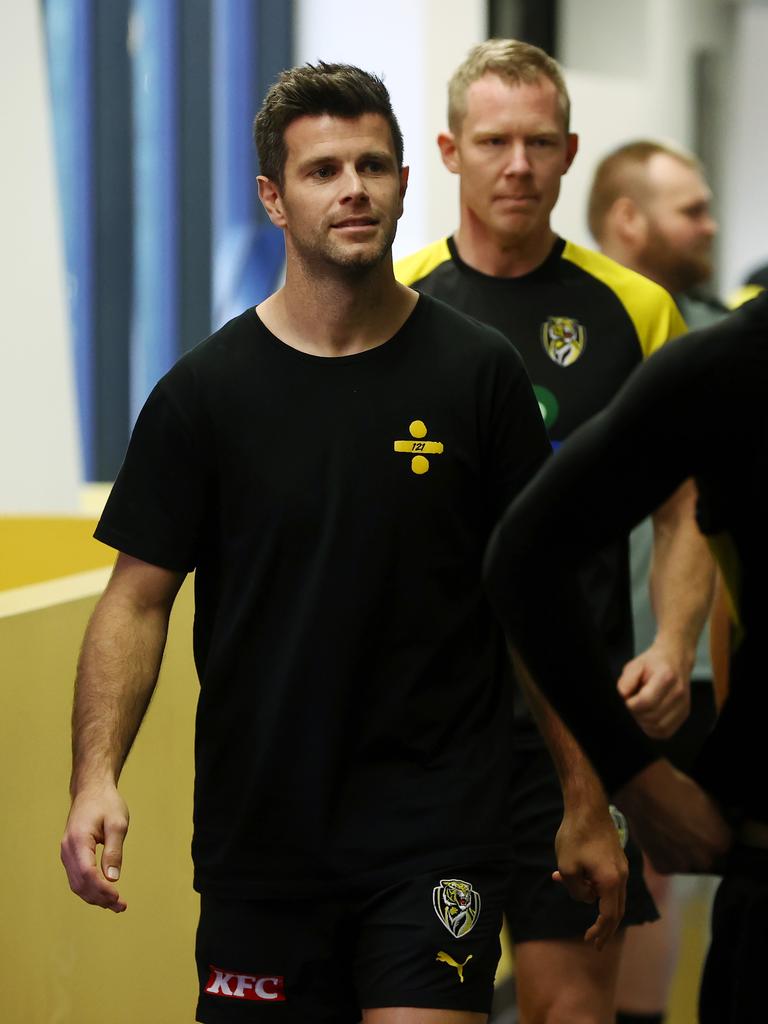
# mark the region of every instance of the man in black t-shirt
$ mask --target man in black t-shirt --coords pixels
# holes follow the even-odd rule
[[[126,906],[116,889],[128,816],[116,782],[155,685],[171,606],[185,573],[196,570],[195,658],[201,685],[196,730],[194,868],[202,905],[196,952],[200,989],[197,1018],[201,1022],[258,1021],[279,1001],[281,1021],[386,1024],[475,1024],[485,1019],[491,997],[512,827],[503,814],[508,787],[506,650],[482,592],[481,560],[493,523],[550,452],[538,407],[520,359],[502,335],[394,281],[390,249],[407,184],[400,132],[381,81],[352,67],[320,64],[285,72],[269,92],[254,125],[261,163],[260,196],[269,217],[285,234],[287,263],[285,287],[230,322],[178,362],[148,398],[95,536],[120,550],[112,579],[89,624],[79,669],[73,720],[73,802],[61,851],[72,888],[85,900],[120,913]],[[590,846],[571,843],[562,874],[573,892],[601,901],[591,935],[602,946],[621,916],[625,866],[604,798],[590,809]],[[638,768],[648,754],[638,736]]]
[[[444,165],[460,178],[460,223],[456,233],[398,262],[395,269],[399,280],[503,331],[523,357],[554,447],[610,400],[629,375],[651,353],[686,330],[672,297],[656,284],[597,253],[557,237],[549,222],[563,178],[576,154],[578,139],[569,129],[569,95],[557,64],[538,48],[512,40],[490,40],[474,48],[449,82],[449,130],[438,137]],[[587,909],[569,900],[551,881],[553,844],[579,825],[590,802],[589,766],[561,723],[543,704],[536,716],[555,759],[565,798],[565,814],[555,769],[526,708],[515,719],[515,769],[510,811],[515,821],[514,871],[506,913],[515,947],[516,994],[523,1020],[613,1022],[615,989],[623,932],[598,956],[580,940],[589,922]],[[707,587],[698,588],[702,543],[693,524],[692,504],[682,492],[656,511],[660,570],[657,591],[662,608],[657,638],[630,672],[633,647],[627,540],[625,536],[600,551],[584,569],[585,597],[597,623],[621,693],[642,727],[652,736],[662,735],[688,713],[688,677],[696,639],[706,614]],[[630,875],[625,923],[641,924],[657,916],[642,879],[639,850],[629,841]],[[547,618],[554,643],[559,643],[559,621]],[[569,530],[567,509],[563,508],[563,530]]]
[[[588,702],[593,686],[605,685],[610,674],[572,597],[575,587],[570,574],[598,545],[632,527],[684,479],[693,476],[699,491],[698,522],[717,559],[724,579],[731,619],[731,649],[728,693],[715,725],[697,757],[691,774],[713,795],[733,827],[736,842],[723,865],[724,876],[713,909],[712,941],[703,978],[699,1009],[701,1024],[738,1024],[765,1019],[764,967],[768,950],[768,794],[762,762],[768,706],[763,638],[768,605],[765,582],[768,574],[768,433],[764,400],[768,382],[768,295],[760,295],[714,326],[698,331],[653,357],[627,384],[607,409],[579,430],[507,511],[492,539],[487,560],[488,584],[496,606],[525,663],[573,728],[607,785],[630,815],[638,805],[621,797],[622,778],[631,773],[620,742],[610,747],[594,727],[595,715],[610,732],[616,719],[602,705]],[[686,828],[683,818],[665,808],[664,787],[650,786],[643,809],[653,827],[642,834],[643,845],[658,868],[668,871],[711,870],[728,835],[716,818],[700,836],[691,835],[675,850],[670,847]],[[554,646],[542,622],[553,610],[563,622],[562,644]],[[569,508],[569,532],[560,530],[562,507]],[[560,681],[565,671],[574,684],[567,692]],[[648,780],[658,765],[644,771]]]

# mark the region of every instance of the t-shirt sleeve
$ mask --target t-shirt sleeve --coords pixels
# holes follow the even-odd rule
[[[198,563],[203,524],[208,514],[208,501],[212,486],[208,441],[190,408],[191,402],[181,402],[173,394],[173,378],[180,376],[172,371],[152,391],[137,420],[124,461],[94,535],[99,540],[125,553],[154,565],[180,572],[192,571]]]
[[[680,337],[686,333],[688,329],[684,319],[675,302],[669,294],[660,289],[656,304],[657,312],[641,335],[641,347],[645,359],[656,352],[670,341]]]

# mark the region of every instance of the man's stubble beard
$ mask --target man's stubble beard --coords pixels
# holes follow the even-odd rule
[[[291,241],[294,249],[306,265],[320,272],[336,269],[355,275],[362,275],[380,265],[386,258],[390,251],[396,235],[397,219],[395,218],[378,245],[369,251],[364,244],[359,247],[336,245],[328,235],[317,234],[313,239],[305,241],[292,235]]]
[[[683,293],[710,280],[714,271],[712,252],[712,246],[699,252],[681,254],[674,251],[658,228],[653,226],[646,246],[642,255],[644,265],[666,283],[666,287],[673,293]]]

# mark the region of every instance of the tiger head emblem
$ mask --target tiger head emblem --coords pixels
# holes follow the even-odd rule
[[[586,331],[579,321],[569,317],[554,316],[548,318],[541,328],[541,339],[545,350],[550,358],[559,365],[565,367],[571,365],[581,356],[586,344]]]
[[[438,917],[446,928],[454,937],[459,938],[468,933],[474,927],[480,912],[481,903],[480,896],[468,882],[458,879],[444,879],[433,889],[433,906]]]

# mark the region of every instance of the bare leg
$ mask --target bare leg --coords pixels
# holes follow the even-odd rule
[[[644,857],[644,878],[660,913],[660,919],[652,923],[627,929],[627,936],[621,962],[617,992],[617,1007],[624,1012],[639,1014],[663,1014],[666,1009],[679,951],[680,923],[679,907],[670,877],[658,875]]]
[[[515,950],[516,986],[520,1024],[613,1024],[615,1012],[615,992],[624,933],[622,932],[612,938],[600,953],[581,940],[528,941],[517,945]]]

